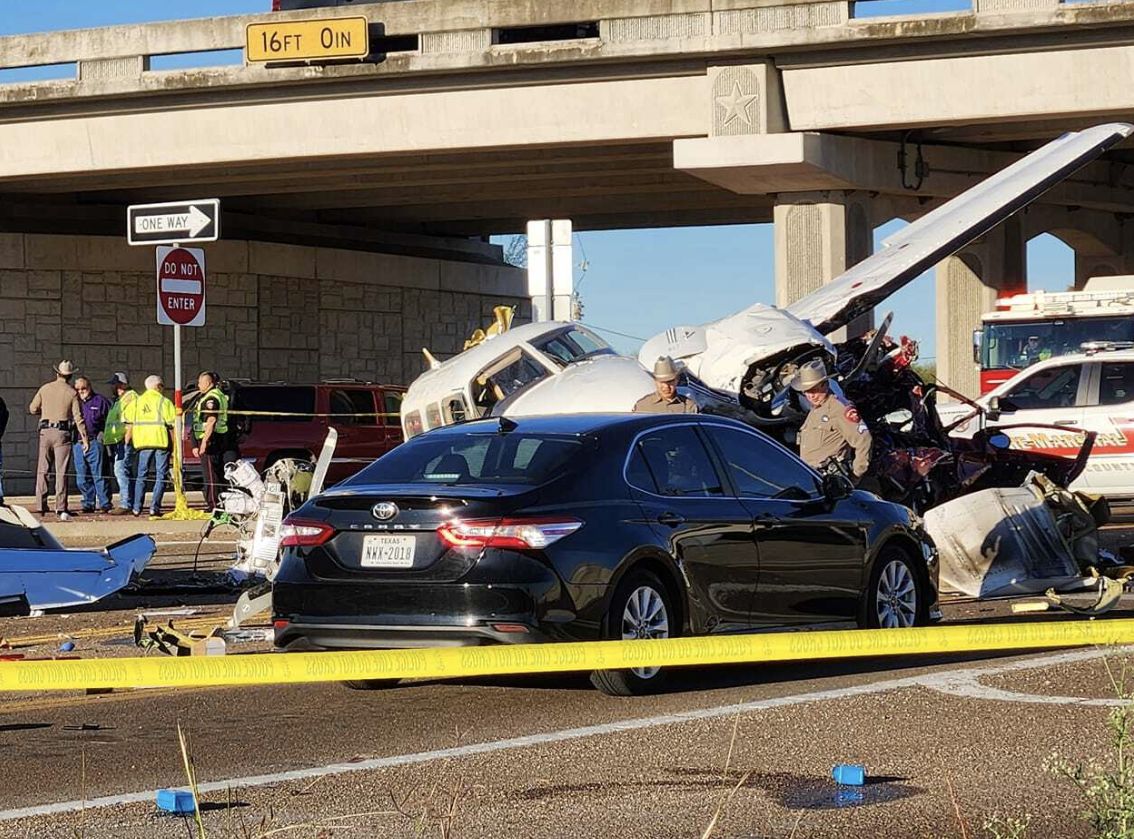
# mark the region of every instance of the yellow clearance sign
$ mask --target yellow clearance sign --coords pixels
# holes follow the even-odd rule
[[[345,17],[333,19],[258,23],[249,24],[246,29],[246,57],[249,62],[302,61],[352,58],[362,58],[369,54],[368,26],[366,17]]]

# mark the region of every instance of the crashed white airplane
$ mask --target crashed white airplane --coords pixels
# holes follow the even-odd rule
[[[833,362],[837,350],[826,336],[869,311],[918,275],[979,237],[1133,132],[1134,126],[1115,122],[1065,134],[934,210],[885,241],[883,248],[813,293],[782,309],[757,303],[733,315],[702,326],[672,328],[644,343],[637,360],[616,355],[606,343],[579,324],[548,322],[525,325],[496,336],[429,369],[410,385],[401,409],[406,438],[428,429],[490,414],[516,416],[552,413],[629,411],[636,400],[654,388],[648,369],[659,356],[668,355],[683,363],[699,402],[739,403],[759,416],[767,416],[788,372],[814,356]]]

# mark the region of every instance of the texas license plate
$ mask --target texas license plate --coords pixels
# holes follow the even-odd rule
[[[417,538],[411,535],[384,535],[366,535],[364,539],[361,566],[369,568],[409,568],[413,566]]]

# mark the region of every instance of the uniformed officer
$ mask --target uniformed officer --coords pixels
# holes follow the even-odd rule
[[[70,521],[68,506],[68,485],[67,472],[71,462],[72,444],[78,439],[82,453],[89,449],[88,435],[82,414],[79,397],[71,383],[75,370],[73,363],[64,359],[55,368],[56,377],[37,391],[29,406],[29,413],[39,416],[39,443],[36,482],[36,495],[41,515],[47,513],[48,473],[53,465],[55,473],[55,511],[60,521]]]
[[[192,454],[200,458],[205,479],[204,496],[208,507],[215,508],[219,503],[219,495],[224,485],[224,465],[239,458],[229,426],[228,407],[228,397],[218,386],[216,373],[205,371],[198,376],[198,391],[201,395],[196,404],[193,416],[192,431],[194,442]]]
[[[852,403],[832,393],[828,382],[829,378],[822,360],[815,360],[802,366],[792,381],[790,386],[804,395],[811,408],[800,429],[800,458],[817,470],[832,459],[844,464],[852,458],[851,471],[857,484],[869,469],[872,441],[871,433]]]
[[[695,402],[677,393],[677,381],[679,373],[672,359],[666,355],[658,358],[654,366],[653,375],[655,383],[655,392],[644,396],[636,402],[633,408],[633,412],[654,413],[693,414],[700,412]]]

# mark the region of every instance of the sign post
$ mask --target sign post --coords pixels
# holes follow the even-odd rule
[[[183,243],[216,241],[220,234],[220,203],[218,198],[187,201],[132,205],[127,208],[127,237],[129,245],[156,245],[157,322],[174,328],[174,387],[175,421],[172,475],[176,499],[174,511],[166,516],[175,519],[196,519],[210,516],[189,509],[183,490],[182,474],[184,425],[182,394],[181,326],[197,327],[205,324],[205,258],[203,249],[180,247]]]
[[[184,419],[182,393],[181,327],[199,327],[205,324],[205,258],[203,249],[181,247],[174,245],[156,247],[157,305],[157,320],[160,325],[173,325],[175,378],[174,385],[175,424],[173,447],[173,477],[176,502],[171,517],[180,519],[197,517],[189,510],[183,489],[183,457]]]

